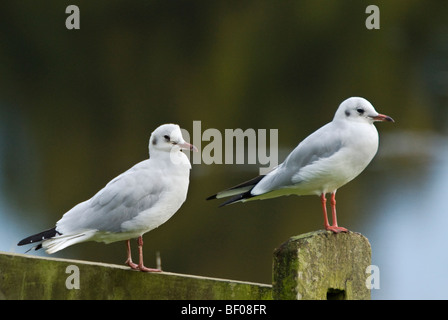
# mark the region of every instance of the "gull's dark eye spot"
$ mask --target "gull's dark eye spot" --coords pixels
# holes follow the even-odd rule
[[[164,135],[164,138],[168,141],[170,141],[170,136],[168,135]]]
[[[356,111],[361,115],[364,113],[364,109],[360,108],[359,107]]]
[[[345,114],[348,118],[350,115],[350,111],[346,110],[345,109]]]

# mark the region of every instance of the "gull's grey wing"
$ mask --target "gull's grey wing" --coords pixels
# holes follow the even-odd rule
[[[302,182],[298,177],[298,173],[303,169],[317,161],[333,156],[343,148],[343,143],[341,137],[343,129],[339,130],[334,130],[333,123],[328,123],[302,141],[288,156],[283,163],[279,165],[278,169],[267,174],[251,191],[252,195],[259,195],[278,189],[291,187]]]
[[[152,207],[156,204],[164,188],[161,178],[157,172],[153,172],[149,173],[147,169],[147,159],[117,177],[111,181],[101,190],[90,199],[77,205],[65,214],[57,224],[57,230],[64,234],[87,229],[95,229],[101,231],[120,232],[122,223],[130,220],[137,216],[139,213]]]
[[[287,188],[293,188],[302,182],[300,172],[317,161],[332,157],[343,148],[343,139],[340,137],[345,134],[343,125],[335,128],[334,123],[331,122],[316,131],[301,142],[288,156],[284,162],[275,168],[265,176],[260,176],[231,188],[227,189],[207,198],[207,200],[216,199],[227,197],[233,197],[220,205],[223,206],[237,202],[257,199],[264,194],[269,193],[268,197],[273,197],[285,194],[290,194]],[[280,189],[280,192],[272,193],[272,192]]]
[[[318,130],[309,136],[298,145],[285,160],[285,167],[291,171],[296,172],[305,167],[319,160],[330,157],[341,150],[343,146],[343,139],[341,139],[341,130],[333,130],[334,128],[333,123],[329,123]]]

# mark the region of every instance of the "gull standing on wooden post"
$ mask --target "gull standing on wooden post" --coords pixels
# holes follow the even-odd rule
[[[57,222],[55,227],[21,240],[18,245],[38,243],[35,250],[42,248],[51,254],[75,244],[87,241],[94,241],[108,243],[126,240],[127,250],[127,257],[126,264],[133,269],[148,272],[158,272],[162,270],[144,267],[142,250],[143,244],[142,236],[147,232],[159,227],[174,215],[185,201],[187,195],[191,165],[188,158],[181,150],[192,150],[197,151],[196,147],[184,141],[179,126],[174,124],[165,124],[158,127],[151,135],[149,142],[149,150],[150,158],[137,164],[111,181],[101,190],[90,199],[75,206],[69,211]],[[130,241],[133,237],[138,239],[139,259],[139,264],[132,263]]]
[[[360,174],[367,167],[377,152],[379,142],[378,133],[373,123],[377,121],[384,121],[395,122],[391,117],[378,113],[368,100],[358,97],[351,97],[342,102],[336,112],[333,121],[320,128],[305,139],[290,153],[284,162],[265,175],[260,176],[209,197],[207,200],[216,199],[232,196],[228,201],[224,202],[221,206],[239,202],[261,199],[265,199],[288,195],[316,195],[320,196],[323,212],[325,229],[335,232],[346,232],[347,228],[339,227],[337,223],[335,194],[337,190]],[[326,205],[326,193],[331,193],[332,225],[328,221]]]

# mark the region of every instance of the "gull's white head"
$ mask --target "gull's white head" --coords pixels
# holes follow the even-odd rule
[[[369,101],[363,98],[359,97],[351,97],[342,102],[339,107],[335,114],[334,121],[343,120],[363,122],[369,123],[371,124],[376,121],[384,121],[395,122],[391,117],[378,113]]]
[[[150,155],[152,151],[159,151],[174,152],[182,150],[192,150],[197,151],[196,147],[188,143],[183,139],[181,131],[179,126],[175,124],[164,124],[155,129],[152,133],[149,142],[149,147]]]

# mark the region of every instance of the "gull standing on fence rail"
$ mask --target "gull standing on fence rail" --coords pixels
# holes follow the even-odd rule
[[[142,235],[160,226],[174,215],[186,199],[189,182],[189,174],[191,165],[183,150],[192,150],[197,151],[196,147],[184,141],[179,126],[174,124],[165,124],[158,127],[151,135],[149,142],[149,150],[150,158],[137,164],[111,181],[101,190],[90,199],[79,204],[63,215],[54,228],[44,231],[21,240],[18,245],[38,243],[34,250],[45,248],[47,253],[54,253],[74,244],[87,241],[93,241],[109,243],[117,241],[126,240],[127,248],[127,257],[126,264],[133,269],[149,272],[156,272],[161,270],[144,267],[142,250],[143,244]],[[138,237],[139,260],[138,264],[133,263],[131,257],[130,239]]]
[[[287,195],[320,195],[324,216],[324,228],[336,233],[348,231],[337,224],[335,195],[337,190],[360,174],[372,160],[378,149],[378,133],[373,123],[377,121],[384,121],[395,122],[391,117],[377,113],[370,102],[363,98],[357,97],[351,97],[342,102],[337,110],[333,120],[313,133],[300,143],[288,156],[285,161],[270,172],[209,197],[207,200],[216,199],[233,196],[227,201],[220,205],[222,206],[238,202],[261,199],[267,199]],[[331,193],[332,225],[329,224],[326,207],[326,193]]]

